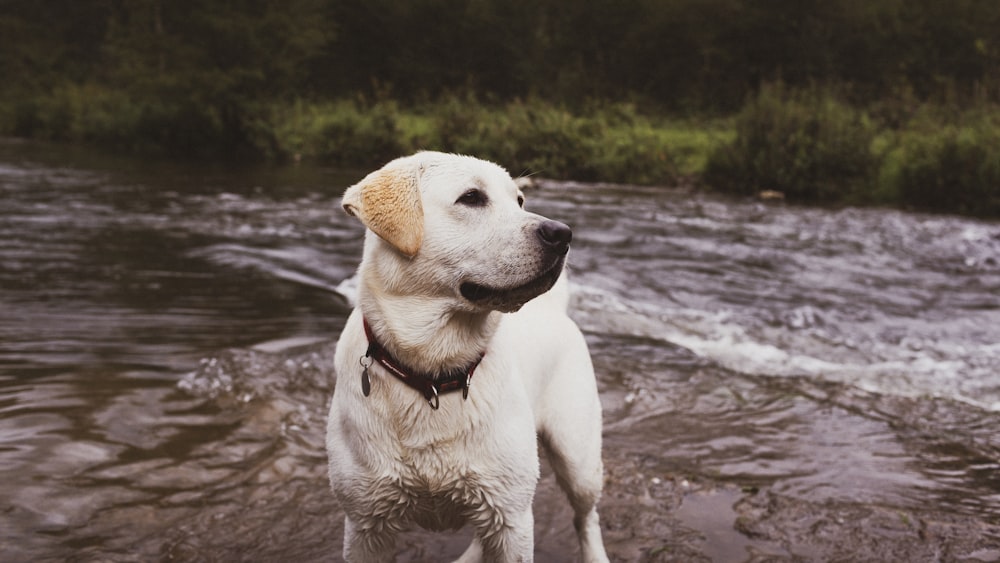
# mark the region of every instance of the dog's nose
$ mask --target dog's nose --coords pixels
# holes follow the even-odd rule
[[[537,232],[539,237],[545,245],[549,247],[554,251],[561,255],[565,255],[568,251],[570,243],[572,239],[572,231],[569,226],[557,221],[549,220],[544,220],[538,227]]]

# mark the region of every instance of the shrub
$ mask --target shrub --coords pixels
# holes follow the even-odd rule
[[[139,98],[125,92],[90,83],[84,84],[67,83],[42,96],[15,103],[12,117],[4,118],[11,123],[10,132],[18,136],[65,142],[84,142],[117,150],[204,156],[230,156],[246,153],[253,145],[249,106],[235,101],[200,102],[193,99],[172,97],[166,93],[152,94]]]
[[[404,140],[399,125],[399,111],[392,102],[381,102],[372,104],[351,100],[343,100],[335,102],[318,104],[309,104],[299,101],[287,106],[275,106],[268,117],[275,147],[258,146],[258,151],[270,157],[315,160],[338,166],[365,168],[379,166],[411,149]]]
[[[539,104],[535,105],[515,104],[507,107],[509,132],[501,133],[508,135],[514,146],[512,166],[552,177],[563,178],[576,178],[580,180],[590,181],[602,179],[594,161],[594,139],[602,134],[595,120],[572,115],[563,109]]]
[[[648,120],[637,115],[632,107],[620,104],[592,110],[585,115],[577,115],[557,106],[536,100],[513,102],[501,107],[489,107],[467,99],[452,98],[430,110],[433,134],[426,136],[423,147],[470,154],[493,160],[505,166],[514,174],[539,174],[550,177],[588,181],[605,181],[647,183],[669,183],[677,179],[676,167],[665,138]]]
[[[923,121],[900,133],[897,143],[885,154],[879,174],[879,194],[882,200],[899,201],[908,206],[933,212],[956,212],[987,216],[1000,216],[1000,114],[995,112],[991,115],[980,116],[973,124],[947,124]]]
[[[588,164],[595,178],[603,181],[671,185],[677,182],[680,175],[676,155],[679,151],[670,141],[664,131],[653,126],[647,122],[640,122],[633,126],[624,125],[612,126],[598,124],[599,135],[589,138]]]
[[[794,200],[816,202],[838,201],[861,189],[874,169],[876,160],[871,150],[875,130],[863,114],[825,94],[814,91],[792,93],[778,85],[764,87],[756,97],[747,103],[736,119],[736,136],[732,143],[720,146],[711,153],[706,165],[705,182],[718,189],[739,194],[749,195],[765,189],[781,191]]]
[[[397,124],[395,106],[381,102],[361,111],[340,105],[339,110],[326,116],[319,130],[319,158],[328,163],[340,166],[356,166],[367,167],[381,165],[407,151],[401,141],[401,137]]]

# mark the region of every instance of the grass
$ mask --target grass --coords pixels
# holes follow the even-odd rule
[[[250,102],[228,101],[207,104],[171,99],[140,100],[97,85],[70,85],[53,90],[49,95],[13,102],[0,100],[0,134],[102,146],[118,152],[163,153],[186,157],[238,156],[275,161],[312,161],[350,168],[374,168],[395,157],[419,150],[439,150],[471,154],[499,162],[514,174],[586,181],[671,185],[684,181],[746,197],[767,189],[781,191],[789,201],[888,205],[932,211],[1000,217],[1000,105],[981,102],[965,107],[884,101],[871,113],[844,102],[823,89],[789,90],[779,84],[762,88],[735,117],[706,119],[678,119],[645,113],[628,103],[596,103],[573,109],[535,98],[491,105],[470,97],[452,96],[406,108],[391,100],[344,99],[327,101]]]
[[[348,166],[375,166],[397,155],[420,150],[437,150],[472,154],[501,163],[515,174],[537,174],[556,178],[650,184],[673,184],[682,176],[698,174],[712,145],[728,138],[715,127],[705,128],[689,123],[669,122],[642,115],[631,105],[615,104],[578,114],[553,104],[536,101],[518,101],[496,106],[453,97],[432,104],[404,109],[392,102],[366,103],[355,99],[321,104],[294,103],[273,109],[274,137],[270,157],[314,160]]]

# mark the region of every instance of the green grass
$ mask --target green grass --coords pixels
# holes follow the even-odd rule
[[[189,100],[139,99],[96,85],[72,85],[54,89],[49,95],[14,101],[0,101],[0,134],[102,146],[117,152],[154,153],[214,158],[237,156],[276,161],[314,161],[347,168],[374,168],[398,156],[421,150],[438,150],[471,154],[496,161],[516,175],[537,175],[559,179],[662,185],[691,182],[711,189],[749,197],[763,190],[780,190],[789,201],[889,205],[932,211],[1000,217],[1000,106],[983,102],[966,107],[883,102],[870,115],[821,89],[789,90],[780,85],[764,87],[736,116],[703,120],[648,114],[627,103],[595,103],[573,109],[534,98],[493,105],[470,97],[452,96],[406,108],[391,100],[348,100],[197,104]]]
[[[454,97],[432,104],[404,109],[391,102],[366,103],[357,99],[317,104],[298,102],[271,110],[273,138],[268,155],[274,158],[300,158],[348,166],[374,166],[397,155],[420,150],[438,150],[470,154],[496,161],[516,174],[536,174],[552,178],[650,184],[673,184],[682,176],[697,175],[712,147],[728,138],[718,125],[706,128],[694,123],[671,122],[642,115],[631,105],[613,104],[577,114],[559,106],[537,101],[491,105]]]

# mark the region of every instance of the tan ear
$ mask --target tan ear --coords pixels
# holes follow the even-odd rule
[[[409,167],[390,165],[371,173],[359,182],[346,190],[342,200],[343,207],[348,214],[358,217],[365,226],[409,257],[415,256],[419,250],[423,239],[423,211],[421,203],[416,170]]]

